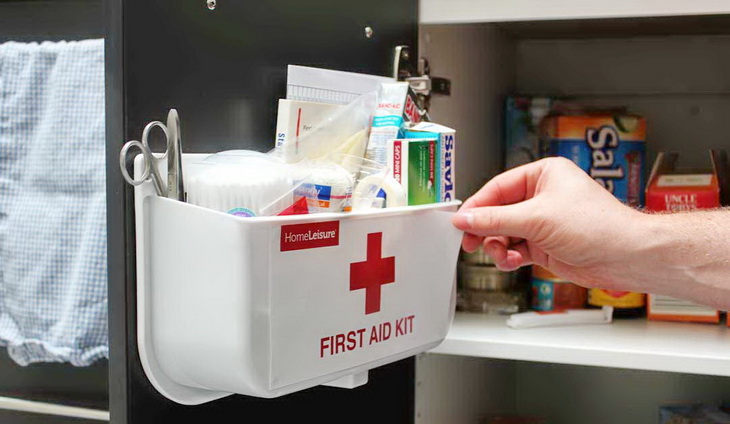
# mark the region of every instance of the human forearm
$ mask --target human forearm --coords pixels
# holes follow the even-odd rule
[[[641,229],[635,242],[639,246],[633,257],[626,265],[623,284],[634,286],[634,290],[677,297],[724,310],[730,309],[730,209],[720,209],[668,214],[643,214]]]
[[[500,270],[509,271],[531,264],[537,264],[567,280],[586,287],[667,295],[730,311],[730,208],[669,214],[641,212],[624,204],[571,161],[564,158],[547,158],[508,170],[492,179],[467,200],[452,220],[455,226],[466,232],[463,244],[465,250],[472,251],[481,245]]]

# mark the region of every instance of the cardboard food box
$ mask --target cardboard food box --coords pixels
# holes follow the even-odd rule
[[[504,169],[510,169],[536,160],[540,158],[539,126],[543,118],[550,112],[553,99],[548,97],[509,96],[505,103],[505,129],[504,136],[505,158]]]
[[[691,403],[679,403],[675,404],[663,405],[659,407],[659,424],[730,424],[730,408],[725,404],[713,405],[715,404]]]
[[[715,208],[720,206],[720,191],[718,175],[715,164],[715,156],[711,154],[711,166],[704,169],[678,168],[679,154],[674,152],[660,152],[653,166],[646,190],[646,207],[647,211],[680,212],[702,209]],[[647,294],[647,309],[648,319],[657,320],[718,323],[720,319],[720,311],[688,301],[661,295]]]
[[[718,176],[718,180],[720,191],[720,203],[722,207],[730,206],[730,162],[728,159],[728,155],[726,151],[721,149],[713,149],[711,152],[713,165]],[[727,311],[725,311],[726,319],[726,325],[730,328],[730,319],[727,319]]]
[[[596,181],[622,201],[632,206],[643,206],[645,181],[645,154],[646,122],[643,117],[635,114],[610,110],[579,110],[575,112],[554,112],[544,118],[541,124],[541,148],[544,156],[562,156],[570,159],[585,171]]]

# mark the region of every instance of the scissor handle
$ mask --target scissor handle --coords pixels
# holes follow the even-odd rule
[[[119,160],[120,165],[120,169],[125,180],[130,184],[134,186],[140,185],[152,176],[153,184],[158,195],[165,196],[165,191],[156,168],[156,159],[146,145],[136,140],[131,140],[124,144],[120,152]],[[134,147],[138,148],[143,156],[143,170],[141,175],[136,179],[129,174],[127,167],[127,158],[129,150]]]
[[[159,196],[167,197],[167,186],[160,176],[157,164],[158,159],[162,159],[168,157],[171,147],[171,138],[167,127],[161,121],[152,121],[145,126],[142,136],[142,141],[132,140],[124,144],[120,152],[120,168],[124,178],[128,183],[134,186],[138,186],[151,177],[156,191]],[[144,167],[142,173],[139,178],[135,179],[129,173],[127,167],[127,157],[129,150],[134,147],[138,148],[143,156],[143,163]],[[154,155],[149,144],[149,132],[156,127],[160,128],[164,132],[166,140],[166,147],[165,151],[159,158]]]
[[[154,127],[160,128],[163,132],[165,136],[166,141],[165,150],[162,155],[155,158],[160,159],[167,158],[171,149],[172,145],[172,139],[169,131],[166,125],[160,121],[151,121],[144,127],[142,137],[142,142],[150,153],[152,153],[152,149],[149,143],[149,134]]]

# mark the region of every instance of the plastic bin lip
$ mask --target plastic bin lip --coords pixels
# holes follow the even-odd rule
[[[459,199],[455,201],[387,208],[375,208],[363,211],[343,212],[332,212],[279,216],[269,216],[247,217],[238,216],[188,203],[180,202],[176,200],[163,197],[159,197],[157,201],[168,202],[174,202],[182,207],[186,207],[200,209],[212,214],[218,214],[223,219],[227,219],[254,224],[255,223],[265,224],[268,223],[287,223],[299,221],[322,220],[332,220],[355,219],[364,217],[383,216],[387,216],[437,209],[447,209],[463,204]]]

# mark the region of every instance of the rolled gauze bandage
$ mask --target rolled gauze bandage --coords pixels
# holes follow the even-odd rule
[[[407,194],[404,187],[392,176],[390,175],[383,180],[381,188],[385,194],[385,208],[407,206],[408,204]]]
[[[363,210],[372,208],[377,195],[381,188],[384,176],[380,175],[368,175],[358,181],[355,186],[352,197],[352,210],[355,211]]]
[[[304,183],[297,190],[297,194],[306,197],[310,213],[323,212],[347,212],[351,210],[351,202],[353,186],[353,178],[343,167],[334,163],[328,163],[318,163],[312,166],[310,175],[304,179]]]
[[[354,211],[366,209],[373,207],[398,207],[407,205],[407,196],[404,188],[392,176],[370,175],[358,181],[353,192],[353,198],[352,202]],[[381,189],[385,195],[385,200],[383,206],[376,205],[378,198],[377,196]]]

